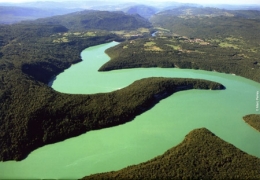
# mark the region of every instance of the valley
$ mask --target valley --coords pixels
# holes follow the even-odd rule
[[[95,70],[101,73],[109,73],[119,69],[150,68],[203,70],[237,75],[252,80],[256,83],[260,83],[259,40],[258,34],[260,26],[259,11],[240,10],[235,11],[193,7],[178,7],[174,9],[158,12],[150,11],[149,20],[137,14],[129,14],[122,12],[91,10],[86,10],[78,12],[8,25],[0,25],[0,104],[0,136],[1,142],[0,157],[1,161],[16,160],[23,160],[34,150],[46,145],[56,143],[72,137],[78,136],[89,131],[115,126],[131,121],[137,116],[151,109],[163,99],[180,90],[195,89],[225,89],[226,85],[216,82],[186,78],[181,79],[152,77],[139,80],[128,86],[116,91],[103,93],[89,94],[71,94],[58,92],[47,85],[56,76],[82,60],[80,53],[86,48],[114,41],[122,42],[116,46],[109,48],[106,52],[111,59]],[[214,178],[221,177],[240,178],[258,178],[256,169],[249,163],[258,164],[259,158],[247,154],[221,140],[206,129],[197,129],[190,133],[180,145],[168,151],[170,153],[169,158],[176,159],[176,152],[187,153],[187,158],[191,158],[197,153],[208,151],[208,144],[201,144],[201,149],[190,147],[186,144],[188,140],[196,142],[202,138],[211,143],[218,142],[218,151],[225,159],[214,157],[215,160],[200,156],[199,160],[208,161],[208,168],[218,169],[217,167],[224,166],[226,171],[220,168],[218,172],[209,170],[206,177]],[[125,170],[97,176],[111,178],[134,178],[144,170],[148,174],[150,168],[155,169],[149,163],[156,164],[157,170],[152,176],[144,176],[139,178],[157,178],[163,168],[167,173],[177,169],[169,164],[176,161],[170,162],[164,159],[165,163],[158,164],[155,159],[139,166],[130,167]],[[243,117],[248,124],[259,130],[259,113],[255,108],[255,92],[253,92],[254,108],[247,114],[241,115],[239,121],[243,121]],[[186,169],[178,168],[178,174],[171,177],[196,178],[203,178],[202,174],[185,174],[195,168],[204,169],[204,164],[200,162],[201,166],[188,165]],[[178,164],[184,164],[188,159],[178,160]],[[243,170],[236,165],[246,163]],[[239,161],[231,160],[239,156]],[[172,175],[165,173],[164,178]],[[237,173],[232,168],[237,169],[241,173]],[[156,31],[155,37],[150,35]],[[194,148],[194,153],[188,150]],[[203,173],[199,170],[195,172]],[[230,168],[226,167],[232,164]]]

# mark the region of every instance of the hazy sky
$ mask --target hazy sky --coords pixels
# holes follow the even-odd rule
[[[155,1],[159,2],[164,1],[178,2],[187,3],[206,4],[256,4],[260,5],[260,0],[143,0],[140,2],[151,1]],[[61,0],[0,0],[0,2],[14,2],[16,3],[23,2],[42,1],[63,1]],[[120,2],[137,1],[135,0],[118,0]],[[89,0],[75,0],[78,1],[82,1],[86,2]],[[116,2],[117,0],[112,0],[110,1]],[[73,0],[69,0],[71,1]],[[110,0],[106,0],[108,1]]]

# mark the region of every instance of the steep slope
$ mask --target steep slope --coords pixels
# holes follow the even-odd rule
[[[186,69],[201,69],[211,71],[215,71],[239,75],[251,79],[260,83],[260,68],[259,64],[260,48],[253,46],[253,43],[249,44],[241,38],[237,39],[233,38],[224,38],[219,42],[204,40],[197,38],[191,38],[175,35],[174,37],[166,36],[150,38],[145,38],[124,42],[117,46],[107,50],[107,52],[112,59],[105,64],[98,70],[103,71],[107,71],[117,69],[131,68],[148,67],[164,67],[162,68],[170,67],[170,68],[174,67]],[[257,30],[251,27],[252,31],[257,32]],[[252,52],[253,48],[258,50]],[[257,24],[260,28],[260,23]],[[258,43],[256,40],[254,43]]]
[[[91,179],[259,179],[260,177],[259,171],[260,159],[245,153],[228,143],[222,140],[206,129],[204,128],[194,130],[187,135],[182,143],[166,152],[162,155],[144,163],[128,167],[121,170],[98,174],[83,178],[84,180]]]
[[[10,26],[0,26],[0,116],[0,160],[20,160],[24,158],[33,150],[41,146],[63,140],[83,133],[90,130],[103,128],[118,125],[130,121],[137,115],[149,109],[161,99],[179,90],[198,88],[211,89],[220,89],[224,88],[220,84],[207,81],[180,79],[176,80],[172,79],[148,79],[134,83],[133,85],[115,92],[105,94],[87,95],[71,95],[59,93],[47,86],[48,81],[55,75],[70,67],[74,63],[81,61],[80,56],[80,52],[86,48],[95,45],[113,41],[120,39],[114,34],[107,33],[97,31],[91,35],[78,33],[69,33],[66,27],[59,25],[34,25],[17,24]]]

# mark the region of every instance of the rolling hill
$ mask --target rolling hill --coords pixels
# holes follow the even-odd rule
[[[98,29],[110,31],[115,30],[133,30],[141,27],[150,28],[151,26],[150,22],[144,18],[139,15],[135,14],[136,15],[129,15],[122,12],[121,11],[117,12],[102,11],[88,10],[84,10],[86,11],[82,11],[69,14],[66,15],[56,16],[48,18],[38,19],[40,20],[30,22],[26,22],[26,23],[31,24],[37,24],[62,25],[66,27],[72,31],[83,31],[93,29]]]
[[[46,9],[40,8],[31,7],[27,7],[7,6],[0,6],[0,24],[10,24],[17,23],[24,20],[34,20],[40,18],[49,17],[57,15],[61,15],[66,14],[80,10],[78,9],[72,9],[54,8],[50,8]]]
[[[245,153],[228,143],[219,138],[205,128],[197,129],[190,132],[185,138],[183,142],[167,151],[163,154],[149,161],[140,164],[127,167],[121,170],[87,176],[83,180],[98,179],[259,179],[260,177],[259,171],[260,159]]]

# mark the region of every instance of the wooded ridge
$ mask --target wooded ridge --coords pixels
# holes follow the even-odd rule
[[[224,141],[205,128],[197,129],[190,132],[180,144],[170,149],[163,154],[146,162],[136,165],[130,166],[118,171],[114,171],[92,175],[83,178],[84,180],[95,179],[215,179],[259,179],[260,177],[259,171],[260,159],[243,152],[234,146]]]
[[[109,93],[102,93],[91,95],[70,95],[57,92],[47,85],[51,78],[68,68],[73,64],[81,61],[80,52],[87,47],[118,40],[122,43],[106,51],[112,59],[99,70],[107,70],[141,67],[183,68],[200,69],[236,74],[260,82],[259,41],[259,34],[260,23],[258,19],[250,19],[255,12],[242,12],[247,17],[207,16],[172,16],[166,13],[154,15],[149,22],[138,15],[128,15],[122,12],[92,11],[84,11],[76,13],[17,24],[0,26],[0,160],[22,160],[32,151],[39,147],[73,137],[89,131],[113,126],[125,123],[134,119],[138,115],[148,110],[161,100],[180,90],[197,89],[224,89],[223,85],[210,81],[191,79],[151,78],[139,80],[120,90]],[[228,178],[260,178],[255,165],[260,163],[258,159],[242,152],[231,145],[222,141],[204,128],[190,133],[182,143],[161,156],[139,166],[132,166],[121,172],[116,172],[98,175],[93,177],[117,178],[146,178],[150,179],[174,177],[196,179],[207,178],[211,179]],[[138,31],[157,31],[157,37],[140,38],[139,34],[133,35],[128,31]]]

